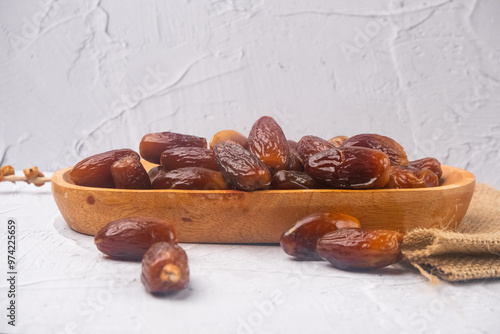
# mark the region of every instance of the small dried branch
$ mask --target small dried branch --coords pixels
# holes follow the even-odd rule
[[[2,182],[6,181],[15,183],[16,182],[23,182],[37,184],[42,184],[47,182],[51,182],[51,178],[49,177],[38,177],[31,179],[26,178],[25,176],[9,175],[8,176],[4,176],[2,180],[0,182]]]
[[[39,171],[36,166],[28,168],[23,170],[24,176],[19,176],[15,175],[15,171],[13,167],[9,165],[5,165],[0,168],[0,182],[5,181],[14,182],[12,183],[19,182],[25,182],[29,184],[32,183],[36,186],[41,186],[47,182],[51,182],[51,178],[45,177],[43,173]]]

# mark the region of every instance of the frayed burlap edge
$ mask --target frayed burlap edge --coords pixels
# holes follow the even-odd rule
[[[410,232],[405,236],[402,249],[405,261],[412,265],[433,282],[437,282],[438,278],[450,281],[463,281],[475,279],[500,278],[500,191],[486,184],[477,184],[475,192],[470,207],[457,232],[434,229],[418,229]]]

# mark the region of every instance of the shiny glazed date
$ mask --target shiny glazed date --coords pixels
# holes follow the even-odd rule
[[[151,183],[153,183],[154,179],[159,175],[167,171],[164,167],[160,165],[161,166],[156,166],[152,168],[148,171],[148,175],[150,179]]]
[[[134,158],[130,157],[126,157],[114,162],[111,166],[111,174],[116,188],[121,189],[151,189],[151,182],[147,172],[141,162]]]
[[[155,243],[162,241],[173,243],[177,243],[177,238],[174,226],[169,223],[159,219],[151,217],[131,217],[113,221],[104,226],[94,237],[94,243],[101,252],[112,258],[124,260],[141,260],[146,251]]]
[[[168,149],[179,147],[194,147],[207,148],[207,142],[205,138],[189,135],[181,134],[170,132],[161,132],[155,133],[146,134],[142,139],[139,146],[139,153],[142,158],[154,164],[160,164],[160,160],[162,152]]]
[[[389,173],[389,180],[385,188],[393,189],[412,188],[422,188],[435,187],[439,186],[439,179],[435,173],[430,170],[424,169],[421,170],[414,168],[406,166],[391,166]]]
[[[275,190],[298,189],[318,189],[322,186],[315,180],[305,173],[291,170],[282,170],[275,173],[272,177],[271,184],[270,188]]]
[[[180,147],[166,150],[161,154],[160,162],[162,166],[164,166],[166,170],[173,170],[185,167],[202,167],[218,171],[218,165],[216,164],[213,151],[209,149],[196,147]]]
[[[334,149],[323,151],[312,156],[305,164],[305,170],[308,175],[320,182],[328,185],[333,188],[342,189],[372,189],[383,188],[387,183],[389,179],[389,173],[390,161],[386,154],[380,151],[361,147],[348,147],[340,149]]]
[[[311,135],[307,135],[302,137],[297,144],[296,149],[300,158],[305,165],[307,160],[312,156],[320,152],[331,149],[335,148],[335,146],[329,142],[319,137]]]
[[[118,160],[127,157],[131,157],[140,162],[140,158],[138,154],[132,150],[128,149],[121,149],[119,150],[114,150],[105,152],[91,156],[81,161],[74,166],[70,173],[70,178],[76,185],[92,187],[114,188],[115,186],[111,172],[111,165]]]
[[[358,134],[347,139],[343,142],[341,148],[353,147],[363,147],[382,151],[388,156],[390,160],[392,165],[408,165],[408,161],[406,153],[403,147],[398,143],[394,140],[388,137],[376,134]]]
[[[338,148],[338,147],[342,146],[343,142],[349,138],[350,137],[339,135],[341,136],[336,136],[328,140],[328,142],[329,142],[334,145],[334,146]]]
[[[146,290],[153,294],[167,294],[179,291],[187,287],[189,280],[189,274],[188,259],[184,250],[178,245],[165,242],[158,242],[151,246],[143,257],[141,267],[142,269],[141,280]]]
[[[214,146],[215,159],[224,178],[226,180],[237,189],[247,191],[260,190],[269,188],[271,180],[271,175],[267,167],[262,161],[249,151],[244,149],[241,145],[228,142],[223,142]]]
[[[276,121],[271,117],[267,116],[263,116],[254,123],[248,137],[249,150],[263,162],[269,169],[273,173],[279,170],[286,169],[289,163],[289,152],[288,143],[283,131]]]
[[[404,237],[399,232],[388,230],[380,230],[360,228],[348,229],[341,229],[328,233],[318,240],[317,245],[317,252],[321,257],[329,262],[336,268],[344,270],[375,269],[384,267],[398,262],[402,259],[401,246]]]
[[[152,189],[173,189],[196,190],[226,190],[230,188],[220,172],[201,167],[184,167],[186,168],[181,168],[170,171],[166,171],[157,175],[152,184]]]
[[[280,244],[282,248],[288,255],[302,259],[315,260],[322,260],[316,250],[317,241],[327,233],[343,228],[360,228],[360,223],[358,219],[349,215],[336,213],[314,213],[301,219],[288,230],[283,233],[280,239]]]
[[[217,132],[211,139],[209,145],[210,149],[213,149],[214,146],[219,143],[224,142],[231,142],[239,144],[245,148],[245,149],[249,149],[248,143],[248,139],[242,134],[234,130],[224,130]]]
[[[289,149],[289,161],[288,165],[286,169],[289,170],[297,171],[301,172],[304,171],[304,166],[302,161],[296,149],[297,145],[296,141],[291,140],[287,140]]]
[[[438,179],[442,177],[442,170],[440,162],[436,159],[434,158],[428,157],[426,158],[425,158],[409,162],[408,167],[417,168],[415,169],[424,170],[429,170],[433,172],[433,173],[437,175]]]

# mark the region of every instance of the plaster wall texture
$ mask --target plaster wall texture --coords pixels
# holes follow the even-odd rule
[[[137,150],[141,137],[147,132],[172,131],[210,137],[219,130],[231,128],[246,134],[255,120],[263,115],[274,116],[290,139],[298,140],[302,135],[313,134],[326,138],[368,132],[380,133],[394,138],[405,147],[411,160],[433,155],[443,163],[467,169],[476,174],[478,181],[500,186],[500,3],[496,0],[374,0],[341,1],[245,0],[145,0],[141,1],[79,0],[0,0],[0,162],[20,169],[37,164],[42,171],[52,171],[72,165],[86,156],[111,149],[127,147]]]

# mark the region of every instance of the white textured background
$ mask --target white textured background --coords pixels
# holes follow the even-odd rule
[[[231,128],[247,134],[253,122],[262,115],[274,115],[290,139],[298,140],[302,135],[314,134],[327,138],[340,134],[351,135],[366,132],[375,132],[391,136],[405,146],[411,160],[431,155],[448,164],[468,169],[481,181],[500,186],[500,2],[496,0],[412,0],[302,1],[280,0],[168,0],[116,1],[76,0],[0,0],[0,162],[20,169],[37,164],[44,172],[70,166],[88,155],[116,148],[129,147],[137,150],[140,138],[147,132],[170,130],[208,137],[220,129]]]

